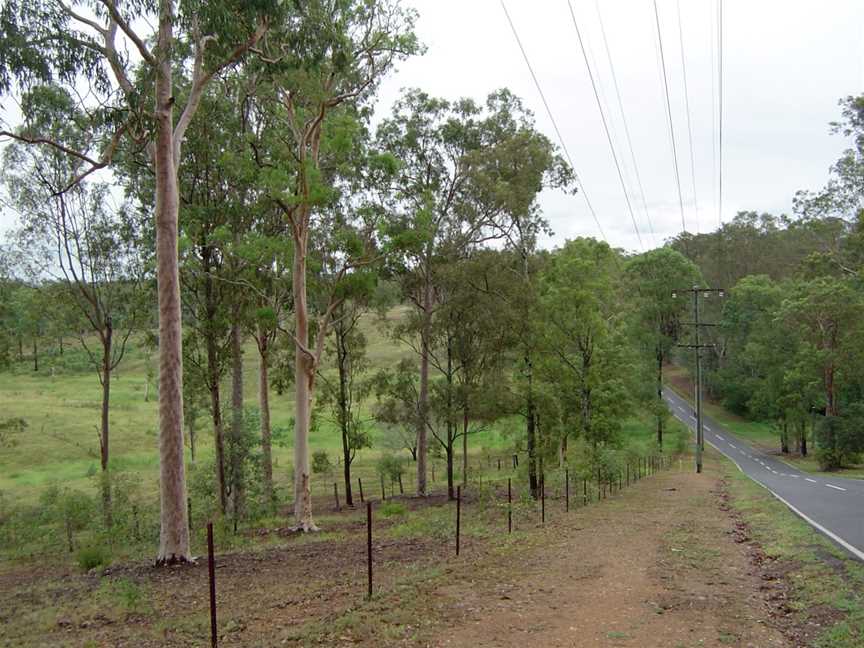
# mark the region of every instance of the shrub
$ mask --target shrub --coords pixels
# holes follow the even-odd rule
[[[88,571],[103,565],[107,565],[110,559],[109,555],[106,549],[99,545],[83,546],[78,552],[76,557],[79,565],[83,570]]]
[[[380,508],[380,512],[382,516],[387,517],[401,516],[405,514],[407,510],[403,503],[390,501],[383,504]]]
[[[816,426],[816,437],[817,445],[816,456],[822,470],[836,470],[853,461],[864,444],[859,432],[864,422],[864,406],[850,405],[844,417],[830,416],[823,419],[820,424]]]
[[[401,458],[388,454],[380,457],[376,464],[376,469],[379,475],[389,479],[392,482],[398,481],[401,476],[405,474],[405,461]]]
[[[321,450],[313,452],[311,469],[314,474],[328,474],[333,471],[333,466],[328,454],[326,451]]]

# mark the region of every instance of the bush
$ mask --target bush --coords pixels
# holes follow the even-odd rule
[[[83,570],[87,571],[108,564],[110,560],[110,556],[105,548],[99,545],[84,546],[79,550],[76,557],[79,565]]]
[[[328,474],[332,472],[333,466],[328,454],[326,451],[321,450],[313,452],[311,467],[313,474]]]
[[[380,508],[380,512],[382,516],[387,517],[401,516],[405,514],[407,510],[403,503],[389,501],[383,504]]]
[[[859,431],[864,425],[864,406],[856,405],[850,405],[846,413],[842,418],[835,416],[825,417],[816,428],[816,437],[817,445],[816,456],[821,470],[836,470],[854,461],[857,455],[862,449],[863,442]]]
[[[381,456],[376,464],[376,469],[378,474],[388,479],[392,482],[398,481],[405,473],[405,460],[390,454]]]

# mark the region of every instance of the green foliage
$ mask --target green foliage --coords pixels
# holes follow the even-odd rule
[[[385,454],[380,457],[376,463],[376,470],[378,474],[392,482],[398,481],[405,473],[406,469],[406,463],[404,459],[390,454]]]
[[[110,561],[110,555],[106,548],[100,545],[87,545],[79,549],[76,555],[76,561],[81,569],[88,571],[103,566],[108,565]]]
[[[380,506],[379,511],[384,518],[405,516],[407,509],[403,503],[391,501],[387,501]]]
[[[333,465],[326,450],[314,451],[312,456],[311,467],[313,474],[330,474],[333,470]]]
[[[857,403],[848,410],[844,417],[826,416],[816,427],[816,438],[818,446],[815,453],[821,469],[828,471],[836,470],[850,463],[857,461],[857,455],[864,450],[864,436],[861,431],[864,424],[864,404]]]

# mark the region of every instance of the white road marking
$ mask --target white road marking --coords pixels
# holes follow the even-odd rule
[[[791,510],[815,528],[845,548],[858,558],[864,561],[864,552],[855,547],[836,534],[821,525],[806,515],[782,497],[762,483],[751,476],[750,478],[765,489]],[[745,474],[741,466],[733,461],[740,471]]]
[[[813,483],[817,483],[817,481],[813,479],[809,478],[806,478],[805,477],[806,481]]]
[[[824,485],[830,488],[845,492],[846,490],[847,489],[843,488],[830,484],[827,483]]]
[[[737,446],[733,445],[735,444],[730,443],[729,446],[735,449],[737,449]]]
[[[729,459],[734,463],[741,473],[745,475],[764,488],[787,507],[815,528],[845,548],[862,561],[864,561],[864,551],[860,550],[849,543],[839,536],[813,520],[771,489],[751,475],[747,475],[736,461],[730,457]],[[709,440],[707,443],[722,453],[720,449]]]
[[[718,439],[726,441],[725,440],[725,438],[718,434],[716,435]]]

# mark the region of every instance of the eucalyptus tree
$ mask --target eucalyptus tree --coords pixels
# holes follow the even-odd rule
[[[407,358],[402,358],[393,369],[381,369],[375,375],[373,381],[373,389],[376,401],[372,409],[373,416],[379,427],[386,434],[382,442],[386,446],[396,446],[392,449],[404,449],[409,452],[413,461],[417,461],[418,455],[416,425],[419,408],[419,392],[418,375],[416,365]]]
[[[203,94],[199,109],[200,117],[188,129],[178,175],[180,203],[179,221],[182,299],[187,317],[187,332],[184,359],[199,380],[205,384],[210,398],[210,410],[214,439],[216,481],[220,511],[225,514],[228,506],[229,485],[226,478],[222,382],[232,358],[234,305],[243,290],[235,283],[234,226],[248,212],[243,196],[244,183],[232,159],[246,150],[240,127],[241,121],[234,95],[228,90],[219,91],[214,84]]]
[[[397,221],[413,233],[413,239],[406,242],[400,263],[405,296],[415,308],[414,322],[420,365],[420,407],[417,420],[418,453],[417,490],[421,496],[426,493],[426,460],[429,405],[429,371],[433,318],[438,305],[439,270],[487,241],[504,238],[511,242],[519,238],[518,232],[539,228],[536,195],[546,186],[567,186],[571,178],[569,170],[556,154],[553,144],[535,129],[532,114],[523,108],[519,99],[506,90],[491,93],[482,107],[468,98],[452,102],[434,98],[418,90],[409,90],[394,106],[392,116],[381,123],[377,132],[380,146],[392,152],[401,163],[395,185],[393,207]],[[401,331],[403,340],[409,331]]]
[[[104,516],[107,523],[111,524],[111,501],[109,476],[109,417],[112,374],[124,356],[130,335],[146,321],[145,263],[141,251],[143,239],[142,226],[132,209],[114,204],[108,187],[85,179],[65,191],[65,184],[75,171],[75,165],[64,152],[52,147],[29,147],[15,142],[4,151],[3,184],[20,218],[19,243],[30,272],[46,286],[62,286],[61,300],[52,312],[63,314],[62,303],[69,303],[83,325],[79,329],[79,339],[97,373],[102,389],[101,417],[99,438]],[[60,87],[40,86],[26,94],[22,105],[27,110],[31,125],[60,145],[75,147],[81,137],[75,124],[84,118],[75,108],[72,98]],[[84,331],[97,337],[100,348],[94,350]]]
[[[370,423],[362,414],[362,404],[370,396],[374,383],[368,376],[369,362],[366,355],[367,339],[359,325],[368,308],[361,299],[354,298],[344,301],[335,311],[328,351],[334,358],[336,373],[335,380],[324,371],[319,371],[320,389],[320,405],[328,412],[324,416],[337,426],[341,435],[343,476],[346,503],[349,507],[354,505],[351,470],[357,451],[372,446]]]
[[[834,216],[844,219],[851,224],[864,208],[864,128],[864,95],[850,96],[840,99],[841,119],[830,124],[832,133],[841,135],[849,140],[850,145],[831,168],[831,177],[822,191],[814,192],[801,191],[796,194],[795,207],[802,215],[823,217]]]
[[[500,314],[500,300],[472,283],[482,274],[498,253],[490,250],[478,250],[465,259],[457,260],[438,271],[437,305],[431,328],[430,362],[435,369],[438,380],[433,380],[433,411],[437,423],[429,427],[445,452],[448,493],[453,498],[455,478],[455,448],[461,439],[462,453],[462,482],[467,486],[468,474],[468,437],[485,428],[501,414],[500,385],[507,367],[505,353],[513,335]]]
[[[382,78],[392,70],[394,63],[419,50],[413,31],[415,12],[403,8],[398,0],[346,1],[338,0],[315,0],[294,6],[297,18],[268,34],[256,48],[262,63],[261,79],[256,97],[264,118],[253,146],[260,169],[259,182],[287,221],[293,246],[292,270],[295,358],[294,512],[297,528],[307,531],[316,529],[312,514],[309,456],[309,432],[315,383],[333,313],[344,300],[338,289],[322,300],[314,338],[310,334],[310,306],[307,283],[309,276],[308,261],[316,242],[317,218],[334,196],[321,167],[330,158],[346,157],[357,129],[356,111],[348,109],[369,99]],[[336,264],[327,269],[334,287],[370,261],[372,236],[360,243],[351,235],[341,254],[330,256]]]
[[[427,494],[427,474],[428,430],[430,426],[430,358],[432,343],[432,323],[436,305],[436,272],[451,259],[444,260],[441,252],[450,247],[459,250],[476,236],[477,223],[469,223],[458,207],[469,178],[468,153],[480,146],[476,123],[482,109],[469,99],[452,102],[435,98],[415,89],[407,92],[393,107],[391,116],[380,124],[377,133],[378,146],[391,152],[400,162],[392,206],[395,216],[415,237],[407,243],[399,260],[395,264],[402,281],[404,294],[414,308],[411,320],[396,329],[396,335],[412,344],[416,335],[416,350],[420,358],[418,408],[415,426],[417,441],[417,494],[423,496]]]
[[[652,250],[628,260],[624,268],[624,278],[628,297],[632,302],[637,335],[645,352],[653,358],[656,380],[656,398],[654,403],[657,426],[657,442],[661,449],[663,444],[663,431],[666,409],[662,396],[664,364],[668,361],[671,351],[681,332],[681,320],[692,304],[685,299],[673,297],[673,289],[687,289],[700,281],[701,275],[696,265],[674,249],[666,247]]]
[[[557,378],[556,383],[578,395],[578,430],[586,441],[594,445],[610,440],[609,421],[622,418],[628,401],[625,376],[632,372],[628,362],[627,344],[622,333],[621,265],[616,254],[605,242],[580,238],[569,241],[553,252],[540,277],[540,302],[546,326],[544,332],[544,350],[549,357],[543,368]],[[562,455],[566,448],[567,435],[562,437]]]
[[[179,199],[177,177],[183,139],[209,83],[255,46],[285,6],[276,2],[249,3],[227,0],[214,2],[161,0],[151,3],[69,0],[7,0],[0,11],[0,91],[13,94],[34,85],[55,82],[68,88],[70,96],[79,97],[88,121],[82,128],[82,142],[72,149],[25,123],[22,129],[0,131],[0,136],[64,151],[76,164],[75,173],[67,182],[66,188],[100,169],[109,168],[122,141],[144,148],[154,172],[155,242],[158,282],[159,332],[160,490],[161,529],[158,564],[189,561],[190,557],[183,447],[182,373],[182,333],[177,240]],[[174,72],[189,69],[191,76],[184,97],[176,92]],[[175,108],[181,107],[178,119],[174,120]]]
[[[258,353],[258,396],[264,504],[270,506],[274,502],[271,413],[270,400],[271,367],[275,350],[281,338],[286,337],[285,325],[291,311],[292,282],[291,273],[293,247],[287,234],[286,225],[276,210],[261,208],[252,229],[245,235],[235,251],[244,261],[241,290],[251,288],[251,314],[245,321],[248,332],[254,339]]]
[[[783,401],[785,375],[796,354],[795,336],[790,335],[786,327],[775,322],[784,294],[784,287],[763,274],[744,278],[731,288],[724,304],[719,328],[726,339],[726,362],[713,377],[714,387],[722,397],[723,404],[732,411],[741,415],[747,414],[775,422],[781,430],[781,442],[784,453],[789,451],[785,440],[789,422],[787,408]]]
[[[810,281],[796,282],[781,306],[778,317],[789,325],[791,331],[799,335],[803,343],[812,349],[823,391],[825,415],[831,417],[840,415],[841,404],[838,396],[842,382],[851,381],[855,370],[853,360],[860,345],[864,315],[864,300],[859,292],[845,280],[832,277],[819,277]]]
[[[8,367],[12,364],[13,330],[14,312],[11,306],[15,283],[10,265],[12,253],[8,245],[0,244],[0,370]]]

